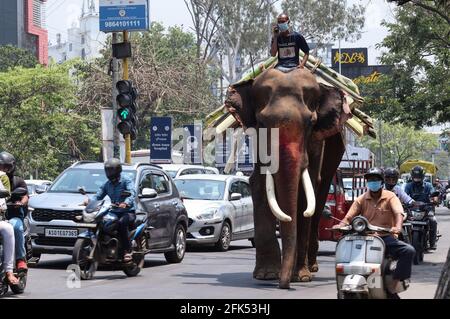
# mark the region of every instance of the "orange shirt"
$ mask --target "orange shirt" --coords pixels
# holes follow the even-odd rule
[[[349,224],[355,216],[361,215],[368,219],[369,223],[375,226],[391,228],[396,226],[396,215],[404,212],[403,208],[399,199],[394,193],[383,189],[380,199],[376,200],[372,198],[370,192],[367,192],[358,198],[356,200],[351,207],[343,221]]]

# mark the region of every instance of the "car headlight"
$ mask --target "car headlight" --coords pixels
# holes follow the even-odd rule
[[[425,212],[423,211],[413,211],[412,214],[413,219],[418,220],[420,220],[424,218],[425,214]]]
[[[218,219],[221,217],[218,209],[208,209],[210,210],[205,210],[205,211],[198,215],[197,214],[197,219],[202,220],[209,220]]]

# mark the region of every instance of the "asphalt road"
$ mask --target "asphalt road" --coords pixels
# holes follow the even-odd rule
[[[267,282],[254,280],[252,276],[255,252],[249,241],[238,241],[232,243],[231,249],[224,253],[217,252],[209,248],[190,248],[186,254],[184,261],[180,264],[167,264],[163,255],[147,255],[144,269],[137,278],[128,278],[120,271],[98,270],[93,281],[81,281],[81,287],[68,288],[67,279],[69,274],[66,270],[71,261],[70,256],[60,255],[44,255],[37,268],[30,269],[26,293],[16,296],[8,294],[6,298],[71,299],[85,298],[90,299],[100,298],[165,299],[330,299],[336,299],[336,291],[334,275],[334,242],[321,242],[319,259],[320,269],[311,283],[293,283],[290,290],[279,290],[276,281]],[[405,299],[414,298],[426,299],[433,298],[439,278],[450,244],[450,210],[440,207],[437,211],[440,233],[443,235],[438,243],[438,250],[425,256],[425,262],[419,266],[414,266],[411,286],[409,290],[400,296]]]

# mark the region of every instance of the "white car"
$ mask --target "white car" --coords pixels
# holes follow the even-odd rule
[[[214,244],[218,250],[223,251],[228,250],[232,240],[248,239],[253,242],[254,235],[253,206],[248,178],[232,175],[186,175],[180,177],[174,181],[182,198],[188,214],[189,220],[189,225],[187,237],[187,244]]]
[[[173,164],[161,164],[157,166],[159,166],[165,171],[174,179],[181,177],[179,176],[198,174],[219,174],[219,172],[217,168],[198,165]]]

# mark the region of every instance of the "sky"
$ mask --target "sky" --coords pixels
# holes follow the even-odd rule
[[[381,52],[375,48],[376,44],[382,41],[387,34],[387,30],[380,25],[382,20],[393,21],[393,9],[396,5],[388,4],[386,0],[347,0],[348,5],[360,3],[366,7],[366,21],[364,29],[362,31],[362,38],[356,42],[351,43],[341,42],[341,47],[345,48],[358,47],[367,47],[369,50],[369,64],[372,65],[378,64],[376,59],[380,56]],[[54,43],[56,38],[56,33],[61,33],[64,40],[65,39],[66,31],[79,17],[81,13],[82,0],[48,0],[46,9],[47,13],[47,26],[49,33],[49,40]],[[155,21],[162,22],[165,26],[182,25],[187,32],[192,25],[191,18],[183,0],[150,0],[150,17],[151,21]],[[98,0],[95,0],[97,8],[98,8]]]

